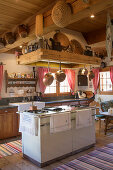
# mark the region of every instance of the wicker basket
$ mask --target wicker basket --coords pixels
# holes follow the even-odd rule
[[[83,54],[83,50],[84,51],[81,45],[77,40],[73,39],[70,41],[70,45],[72,49],[72,52],[79,54]]]
[[[63,27],[67,26],[70,20],[71,20],[72,12],[71,6],[67,3],[66,4],[65,0],[61,0],[56,3],[57,4],[53,7],[52,14],[52,19],[54,23],[58,26],[63,28]]]

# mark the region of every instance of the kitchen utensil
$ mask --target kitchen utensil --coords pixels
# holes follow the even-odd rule
[[[70,45],[72,49],[72,52],[79,54],[83,54],[83,49],[81,45],[77,40],[73,39],[70,41]]]
[[[58,32],[54,34],[53,39],[55,42],[60,42],[60,43],[62,47],[62,48],[66,50],[69,46],[69,41],[68,37],[64,34],[60,32]]]
[[[103,68],[105,68],[107,64],[105,62],[101,62],[101,63],[100,67]]]
[[[43,80],[44,85],[46,86],[50,86],[53,82],[54,78],[51,72],[49,72],[49,61],[48,63],[48,73],[45,74]]]
[[[93,53],[90,46],[86,46],[86,50],[84,51],[84,55],[91,56],[93,56]]]
[[[2,38],[0,38],[0,49],[4,48],[5,46],[5,40]]]
[[[52,50],[62,51],[62,48],[60,42],[55,42],[52,38],[48,39],[51,41],[52,46]]]
[[[18,33],[21,38],[24,38],[28,36],[28,27],[26,25],[22,24],[18,26]]]
[[[71,19],[72,13],[72,9],[70,4],[66,3],[66,1],[64,0],[60,0],[60,2],[59,0],[53,8],[52,11],[52,19],[54,23],[58,26],[63,28],[63,27],[67,26],[69,22]]]
[[[13,44],[14,43],[16,39],[13,33],[11,32],[7,32],[5,35],[5,39],[8,44]]]
[[[61,70],[61,61],[60,64],[60,70],[55,73],[55,79],[59,82],[63,82],[64,81],[66,77],[65,73]]]
[[[91,81],[95,76],[95,75],[91,69],[89,76],[89,80]]]

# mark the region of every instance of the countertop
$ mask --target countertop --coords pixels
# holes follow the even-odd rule
[[[74,102],[78,101],[76,102],[82,101],[86,101],[92,99],[93,97],[92,98],[88,98],[78,99],[73,99],[59,100],[49,101],[45,101],[45,104],[60,103],[70,102]]]
[[[1,105],[0,107],[0,111],[2,109],[15,108],[18,106],[5,105]]]

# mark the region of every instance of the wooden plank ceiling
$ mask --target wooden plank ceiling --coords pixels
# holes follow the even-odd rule
[[[59,28],[53,23],[51,16],[51,10],[53,5],[57,0],[27,0],[0,0],[0,37],[2,36],[3,37],[5,32],[10,31],[12,31],[18,26],[16,25],[28,23],[30,30],[28,37],[24,39],[17,37],[16,42],[10,45],[7,44],[5,48],[1,49],[0,48],[0,52],[6,52],[11,49],[15,48],[23,43],[27,43],[35,38],[35,16],[42,13],[44,16],[44,34],[48,33],[49,32],[55,30]],[[105,34],[105,29],[107,12],[109,11],[112,19],[113,19],[113,0],[90,0],[90,4],[86,5],[88,4],[83,3],[83,0],[68,0],[66,1],[70,2],[73,8],[73,16],[71,22],[69,23],[72,23],[65,28],[69,28],[67,29],[78,31],[83,33],[84,37],[89,37],[86,41],[90,43],[88,44],[93,44],[94,42],[91,36],[93,34],[95,38],[95,34],[97,34],[96,30],[100,30],[102,33],[101,29],[104,29]],[[93,13],[94,11],[95,17],[96,18],[91,19],[89,14]],[[95,44],[98,40],[98,43],[100,38],[96,37],[98,38],[95,40]],[[101,36],[101,40],[105,39],[105,35],[104,33],[104,37]]]
[[[8,30],[12,29],[17,25],[18,25],[24,21],[26,19],[37,13],[37,12],[41,10],[53,2],[53,0],[42,0],[44,1],[40,0],[0,0],[0,34],[4,34],[3,33],[8,31]]]

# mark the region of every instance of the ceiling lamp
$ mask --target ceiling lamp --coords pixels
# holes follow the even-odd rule
[[[59,0],[53,8],[52,11],[52,19],[53,21],[57,26],[62,28],[68,25],[70,20],[71,20],[72,15],[72,11],[71,6],[70,4],[66,3],[66,0],[60,0],[60,2]]]
[[[96,16],[93,14],[92,13],[90,17],[93,18]]]

